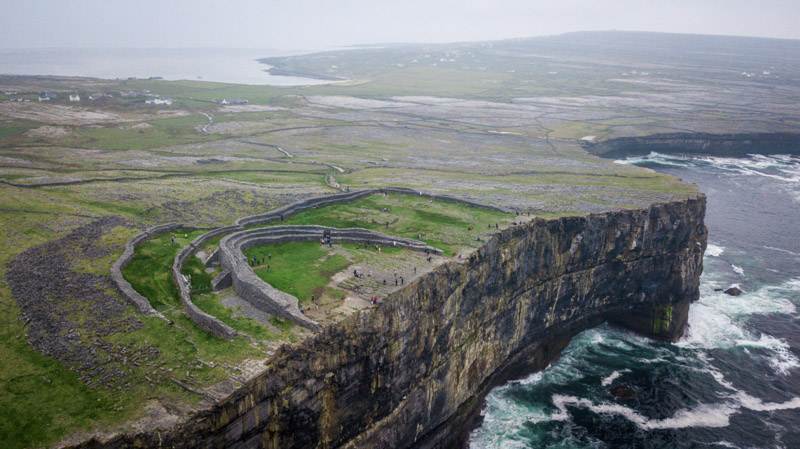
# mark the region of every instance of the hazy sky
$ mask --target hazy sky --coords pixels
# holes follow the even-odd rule
[[[389,0],[96,0],[0,0],[0,48],[63,47],[220,47],[298,49],[317,49],[364,43],[399,42],[444,42],[497,39],[558,34],[569,31],[613,29],[759,36],[800,39],[800,0]]]

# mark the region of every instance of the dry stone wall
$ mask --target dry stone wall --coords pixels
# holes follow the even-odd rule
[[[396,237],[361,228],[343,229],[311,225],[307,226],[276,226],[242,231],[226,236],[220,241],[219,252],[219,262],[224,271],[230,273],[232,285],[239,296],[257,308],[265,312],[315,330],[319,330],[319,325],[303,315],[298,306],[298,298],[277,289],[260,279],[254,272],[243,253],[247,249],[258,246],[279,244],[289,242],[317,241],[329,235],[332,242],[362,243],[421,251],[427,250],[435,254],[442,254],[439,250],[428,246],[423,242],[411,239]]]
[[[111,268],[111,278],[122,296],[128,301],[141,313],[146,316],[155,316],[164,317],[152,307],[148,299],[139,294],[123,276],[122,271],[132,259],[135,253],[135,248],[142,243],[160,234],[182,228],[187,229],[186,226],[180,223],[168,223],[149,228],[134,237],[126,243],[125,249],[120,258],[115,261]]]
[[[190,284],[181,273],[183,265],[204,243],[217,236],[244,231],[246,227],[261,225],[283,220],[296,213],[327,205],[348,203],[373,194],[388,193],[421,196],[427,198],[453,202],[479,208],[508,212],[508,210],[447,195],[430,194],[406,188],[388,187],[380,189],[368,189],[336,194],[304,200],[269,212],[240,218],[235,221],[233,225],[216,228],[196,238],[179,252],[173,263],[173,278],[179,290],[184,310],[191,319],[204,329],[220,337],[230,339],[239,334],[235,330],[218,319],[200,310],[191,300]],[[273,288],[256,277],[246,284],[244,278],[251,279],[248,275],[238,281],[231,270],[231,281],[237,291],[242,290],[251,298],[263,297],[263,301],[254,298],[254,305],[267,312],[317,330],[318,324],[302,316],[297,307],[297,298]],[[143,314],[161,316],[150,304],[148,300],[134,290],[120,273],[133,257],[136,246],[156,235],[178,229],[201,229],[178,223],[169,223],[150,228],[129,241],[123,254],[112,266],[111,277],[121,294]],[[349,230],[344,234],[337,234],[340,241],[364,242],[388,245],[394,243],[400,245],[404,239],[392,237],[366,230]],[[220,262],[219,248],[206,260],[207,266],[217,266]],[[271,240],[275,243],[287,242],[296,237],[300,239],[299,231],[284,231],[288,240]],[[256,293],[255,285],[265,288],[271,294],[263,295]],[[409,249],[416,249],[423,242],[405,243]],[[228,281],[220,278],[221,283],[214,283],[219,287]]]
[[[215,335],[229,340],[240,334],[238,332],[217,318],[200,310],[191,300],[191,288],[188,279],[181,273],[183,264],[191,257],[193,256],[203,241],[199,237],[180,251],[174,261],[172,269],[173,278],[179,290],[182,304],[185,313],[197,324],[202,328]]]
[[[208,239],[225,232],[224,228],[218,228],[195,239],[178,253],[173,264],[173,277],[179,290],[184,311],[199,326],[215,335],[228,339],[234,338],[237,332],[214,317],[200,310],[191,300],[189,284],[181,273],[182,266],[189,257],[195,253],[198,246]],[[167,319],[153,308],[148,299],[139,294],[123,276],[121,272],[132,259],[135,253],[135,248],[142,243],[158,235],[179,229],[192,230],[204,229],[179,223],[169,223],[151,227],[136,236],[126,243],[126,247],[121,257],[111,267],[111,278],[122,296],[132,304],[141,313],[146,316],[156,316]]]

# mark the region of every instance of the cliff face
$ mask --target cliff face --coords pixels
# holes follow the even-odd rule
[[[609,320],[659,339],[672,340],[681,334],[690,302],[696,299],[706,241],[705,197],[652,206],[648,209],[547,220],[539,219],[501,232],[462,263],[450,262],[415,281],[376,309],[362,312],[324,329],[301,344],[280,349],[262,375],[219,404],[181,426],[164,432],[121,436],[111,441],[84,445],[111,447],[134,446],[264,448],[431,448],[457,445],[482,405],[483,396],[497,383],[547,365],[576,332]]]
[[[722,134],[688,133],[670,133],[639,137],[625,137],[594,143],[588,143],[584,145],[585,149],[592,154],[605,157],[624,157],[634,155],[644,155],[653,152],[665,153],[700,154],[731,157],[736,156],[745,156],[749,154],[800,154],[800,134],[778,133]]]

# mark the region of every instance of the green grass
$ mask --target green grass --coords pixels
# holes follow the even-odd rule
[[[378,194],[360,199],[351,203],[327,206],[302,212],[287,218],[282,224],[304,225],[317,224],[340,228],[357,227],[380,231],[392,235],[417,239],[421,236],[421,240],[447,254],[460,251],[462,248],[479,246],[477,239],[486,237],[489,231],[487,224],[506,223],[513,219],[513,215],[444,201],[433,201],[418,196],[391,194],[387,197]],[[388,230],[384,224],[389,221]],[[474,228],[471,232],[468,227]]]
[[[392,258],[405,250],[384,246],[379,253],[374,246],[364,248],[352,243],[340,243],[334,245],[336,252],[332,254],[330,248],[317,242],[311,242],[294,242],[256,247],[244,252],[249,261],[255,256],[260,260],[254,271],[260,278],[277,289],[291,294],[299,299],[301,303],[309,302],[313,294],[316,301],[341,300],[344,296],[344,291],[328,285],[333,275],[342,271],[351,265],[361,263],[369,259],[374,262],[377,257],[384,266],[389,266]],[[260,262],[262,258],[266,258],[264,262]],[[272,257],[268,258],[269,253]]]
[[[249,261],[255,256],[260,259],[272,253],[271,259],[265,260],[264,264],[254,270],[257,275],[277,289],[284,291],[296,297],[303,302],[310,301],[311,294],[320,300],[326,292],[325,287],[329,282],[332,275],[348,267],[352,263],[345,256],[338,254],[328,256],[322,245],[316,242],[292,242],[279,245],[252,248],[244,252]],[[269,264],[270,270],[266,270]]]
[[[208,122],[204,116],[197,114],[187,116],[173,118],[152,120],[147,123],[151,126],[139,128],[133,127],[133,123],[122,126],[99,128],[78,128],[64,143],[89,147],[119,150],[137,150],[150,149],[197,142],[216,140],[219,136],[201,134],[195,128]]]
[[[90,389],[79,379],[78,375],[59,362],[43,355],[29,345],[25,336],[24,322],[7,286],[0,284],[0,445],[4,449],[18,449],[49,444],[77,430],[90,431],[136,418],[145,402],[154,397],[173,403],[196,403],[200,398],[180,388],[165,375],[184,379],[186,370],[191,370],[193,382],[200,385],[209,385],[226,378],[227,374],[223,367],[195,369],[191,367],[198,359],[219,363],[237,363],[246,358],[264,356],[262,351],[243,338],[229,342],[214,336],[199,328],[178,309],[165,310],[166,315],[177,325],[171,326],[160,318],[140,316],[130,306],[125,314],[134,316],[145,323],[144,327],[133,332],[102,337],[107,342],[135,348],[143,344],[155,347],[159,352],[155,367],[127,365],[124,369],[131,373],[131,387],[119,391],[102,387]],[[150,291],[149,296],[154,296],[166,303],[177,302],[177,294],[171,281],[171,262],[178,249],[201,230],[194,232],[185,237],[177,231],[176,245],[169,245],[169,234],[143,244],[127,277],[140,291]],[[24,215],[34,231],[37,220],[52,220],[50,216]],[[30,234],[31,238],[38,240],[48,237]],[[152,386],[144,376],[149,376],[155,382]],[[27,247],[25,240],[18,238],[18,243]],[[14,221],[19,229],[21,219],[17,217]],[[0,255],[3,264],[8,253]]]
[[[218,318],[226,324],[239,331],[259,340],[272,341],[297,341],[297,338],[292,331],[295,327],[294,323],[287,322],[282,326],[274,326],[281,332],[277,333],[271,332],[268,328],[257,321],[246,317],[233,317],[235,310],[222,304],[221,300],[224,296],[224,292],[220,294],[213,293],[193,294],[192,301],[203,311]]]
[[[199,173],[197,177],[210,178],[216,178],[248,182],[258,184],[272,184],[281,183],[304,184],[324,185],[324,173],[314,174],[310,173],[256,172],[235,172],[216,173]]]
[[[0,174],[0,179],[3,179],[8,181],[12,181],[26,178],[31,177],[31,175],[23,174]]]
[[[113,408],[116,401],[106,390],[91,390],[81,381],[76,373],[69,370],[59,362],[36,351],[28,344],[21,321],[9,319],[20,313],[14,304],[13,309],[0,305],[1,324],[0,329],[0,397],[0,444],[5,449],[18,449],[40,445],[59,439],[64,435],[79,429],[91,430],[98,421],[118,421],[122,415]]]
[[[33,122],[18,120],[8,122],[0,122],[0,138],[13,135],[18,134],[36,127],[40,125]]]
[[[189,276],[193,294],[194,293],[206,293],[211,291],[210,285],[216,274],[205,272],[206,268],[202,261],[197,256],[192,256],[184,263],[182,273]]]
[[[167,308],[180,308],[180,297],[172,276],[172,266],[175,256],[182,247],[186,245],[194,238],[206,232],[202,230],[192,231],[177,230],[157,236],[143,243],[136,248],[134,257],[122,271],[124,278],[131,284],[134,289],[148,299],[153,307],[157,310],[162,311]],[[171,237],[175,237],[175,244],[171,243]]]

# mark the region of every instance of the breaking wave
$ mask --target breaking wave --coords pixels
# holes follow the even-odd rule
[[[560,359],[541,372],[494,389],[486,398],[482,425],[469,436],[472,449],[630,447],[656,448],[665,447],[800,447],[800,356],[800,256],[792,232],[778,233],[796,221],[797,215],[785,206],[800,200],[800,157],[755,155],[745,158],[685,157],[653,153],[619,162],[647,166],[680,176],[691,173],[690,180],[708,183],[709,213],[720,212],[707,221],[713,244],[707,244],[699,300],[690,306],[687,332],[676,344],[657,343],[606,325],[577,335],[564,351]],[[738,213],[754,203],[771,218],[763,218]],[[721,291],[732,286],[739,286],[744,293],[736,297]],[[757,435],[740,429],[743,422],[763,430]],[[776,226],[766,227],[758,219],[772,219],[782,217]],[[713,201],[728,201],[729,208],[712,208]],[[760,194],[748,196],[748,203],[739,200],[754,189]],[[628,391],[617,398],[614,392]],[[739,230],[735,235],[724,231]]]

